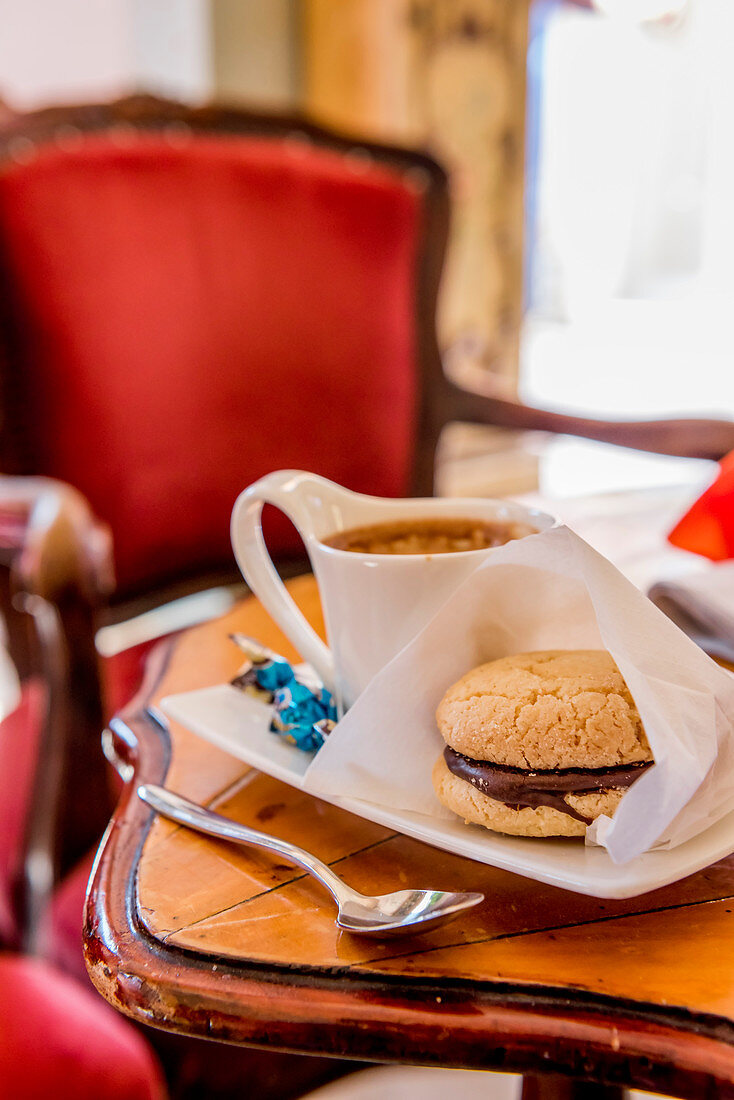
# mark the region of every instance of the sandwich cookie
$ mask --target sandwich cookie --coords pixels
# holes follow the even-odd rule
[[[588,825],[599,815],[612,816],[627,789],[654,761],[637,708],[626,684],[611,655],[605,650],[557,650],[520,654],[502,658],[472,670],[448,690],[437,710],[437,723],[447,747],[433,769],[433,784],[440,801],[467,821],[504,833],[537,837],[583,836]]]

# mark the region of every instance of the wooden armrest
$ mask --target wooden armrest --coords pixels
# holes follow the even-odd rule
[[[8,553],[14,586],[21,591],[54,601],[65,591],[76,590],[91,602],[97,603],[112,590],[114,583],[111,536],[108,528],[94,516],[86,500],[77,490],[62,482],[47,478],[0,476],[0,548]]]
[[[41,677],[46,696],[32,800],[26,827],[22,880],[18,883],[17,900],[27,950],[38,949],[37,937],[57,874],[66,870],[95,843],[108,821],[110,806],[103,757],[97,746],[103,722],[94,634],[97,609],[113,585],[111,538],[108,528],[95,517],[81,493],[59,481],[44,478],[0,476],[0,553],[6,566],[0,587],[2,609],[8,630],[7,644],[21,675]]]
[[[720,419],[685,418],[636,421],[618,421],[579,417],[531,407],[499,397],[462,388],[446,378],[448,411],[447,419],[486,424],[524,430],[536,430],[578,436],[634,449],[669,455],[718,460],[734,449],[734,422]]]

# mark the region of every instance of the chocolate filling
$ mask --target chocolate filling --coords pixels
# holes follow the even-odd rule
[[[444,755],[447,766],[452,773],[471,784],[482,793],[513,808],[548,806],[588,825],[593,819],[581,814],[564,800],[564,793],[580,794],[592,791],[630,787],[643,772],[652,765],[653,761],[595,769],[560,769],[532,771],[473,759],[457,752],[449,746],[445,746]]]

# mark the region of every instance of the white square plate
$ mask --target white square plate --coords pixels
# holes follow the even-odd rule
[[[734,851],[734,812],[689,841],[673,849],[649,852],[625,865],[615,865],[604,848],[586,846],[578,840],[519,838],[492,833],[479,826],[466,825],[458,819],[446,821],[403,810],[397,810],[360,800],[325,796],[317,796],[357,815],[446,851],[560,887],[590,896],[619,899],[636,896],[686,877]],[[309,789],[304,777],[312,758],[269,730],[270,708],[228,684],[221,685],[167,697],[160,704],[162,712],[197,735],[261,771],[304,791]]]

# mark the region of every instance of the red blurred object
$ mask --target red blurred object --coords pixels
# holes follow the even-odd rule
[[[40,962],[11,955],[0,955],[0,1095],[11,1100],[68,1100],[164,1100],[167,1094],[162,1073],[154,1056],[139,1032],[94,994]]]
[[[675,546],[704,556],[716,562],[734,558],[734,450],[721,460],[719,473],[715,481],[696,501],[668,535],[669,541]]]

